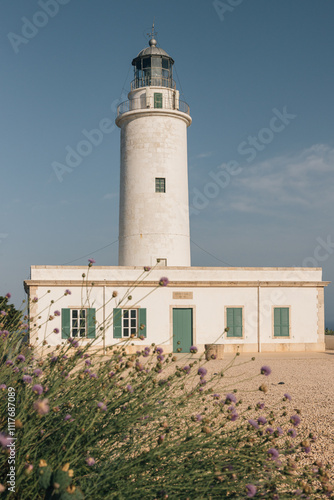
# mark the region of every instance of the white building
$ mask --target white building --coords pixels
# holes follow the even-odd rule
[[[153,35],[148,46],[132,61],[135,75],[127,101],[119,105],[116,123],[121,128],[121,165],[119,243],[119,267],[94,266],[89,268],[81,266],[31,266],[31,279],[24,282],[30,298],[31,341],[40,344],[45,340],[51,345],[56,345],[70,337],[78,338],[83,344],[96,336],[96,344],[105,348],[123,339],[130,339],[129,351],[154,343],[163,345],[166,352],[188,352],[193,344],[202,352],[206,344],[218,343],[221,351],[301,351],[324,351],[324,287],[329,283],[322,281],[322,268],[212,268],[190,267],[190,247],[187,162],[187,128],[191,123],[188,105],[180,100],[173,78],[173,59],[159,47]],[[158,286],[161,277],[168,277],[168,286]],[[151,270],[144,270],[144,266],[151,266]]]

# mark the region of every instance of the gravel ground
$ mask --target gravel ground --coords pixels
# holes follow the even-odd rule
[[[288,406],[291,410],[300,409],[302,422],[298,428],[298,433],[313,432],[317,437],[316,443],[312,444],[311,451],[308,457],[313,460],[319,459],[332,464],[334,457],[334,351],[327,351],[322,353],[266,353],[242,354],[236,358],[235,363],[240,366],[233,366],[220,381],[215,390],[223,395],[231,389],[238,388],[238,396],[247,404],[255,404],[259,401],[265,401],[267,407],[282,400],[284,393],[288,393],[292,399]],[[224,359],[211,361],[206,366],[209,374],[221,371],[232,361],[234,355],[224,355]],[[267,377],[263,376],[251,378],[253,374],[258,374],[263,365],[269,366],[273,372]],[[268,393],[264,394],[257,389],[264,381],[269,387]],[[254,355],[255,360],[248,363]],[[177,364],[181,365],[178,359]],[[334,473],[332,468],[332,478]]]

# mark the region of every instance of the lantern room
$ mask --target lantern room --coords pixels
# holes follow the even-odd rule
[[[175,89],[175,83],[173,80],[173,68],[174,60],[162,49],[158,47],[155,38],[151,38],[149,42],[149,47],[144,48],[132,62],[134,69],[134,79],[131,84],[131,91],[141,87],[154,86],[166,87]]]

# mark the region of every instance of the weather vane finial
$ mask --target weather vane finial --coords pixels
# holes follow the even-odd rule
[[[150,36],[149,44],[152,45],[156,45],[157,43],[155,39],[155,36],[159,33],[155,31],[155,16],[152,24],[152,28],[151,32],[147,33],[148,36]]]

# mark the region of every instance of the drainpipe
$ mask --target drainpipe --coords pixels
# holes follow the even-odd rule
[[[259,354],[261,352],[261,348],[260,329],[260,283],[258,280],[257,293],[257,331],[258,349]]]

